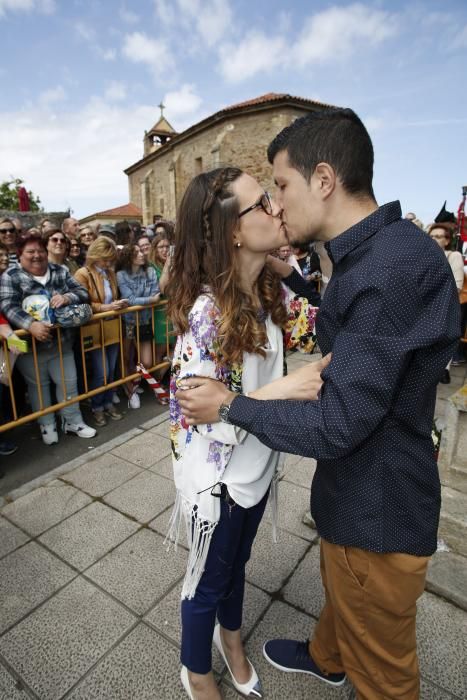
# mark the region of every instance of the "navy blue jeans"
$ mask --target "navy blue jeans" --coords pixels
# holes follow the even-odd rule
[[[211,649],[216,615],[222,627],[233,632],[241,628],[245,581],[245,567],[250,557],[252,545],[266,506],[268,493],[262,499],[257,505],[250,508],[243,508],[237,504],[231,505],[222,499],[220,519],[214,530],[207,558],[205,569],[192,600],[182,600],[181,608],[182,628],[181,661],[192,673],[207,674],[212,668]]]
[[[91,387],[93,389],[104,386],[104,369],[102,351],[101,349],[96,349],[89,353],[91,357],[92,374]],[[114,380],[119,351],[119,344],[115,344],[107,345],[104,352],[106,365],[106,384],[110,383]],[[112,406],[112,401],[114,389],[111,389],[95,395],[91,398],[91,405],[93,411],[106,409]]]

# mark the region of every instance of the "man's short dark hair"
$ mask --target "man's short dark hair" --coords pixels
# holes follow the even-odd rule
[[[374,197],[372,184],[374,155],[371,139],[363,123],[353,110],[347,108],[317,111],[298,119],[280,132],[268,146],[268,159],[271,165],[278,152],[286,149],[290,165],[302,174],[308,182],[319,162],[325,162],[331,165],[346,191],[351,194]]]

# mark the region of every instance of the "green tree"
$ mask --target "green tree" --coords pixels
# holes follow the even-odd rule
[[[19,203],[18,192],[24,181],[18,178],[15,178],[9,181],[5,181],[0,184],[0,209],[15,211],[19,211]],[[39,197],[35,195],[30,191],[28,192],[30,207],[30,211],[41,211],[42,209],[41,203]]]

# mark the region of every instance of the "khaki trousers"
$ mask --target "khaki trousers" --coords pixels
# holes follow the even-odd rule
[[[352,547],[340,546],[321,540],[321,575],[325,591],[326,601],[310,644],[310,654],[324,673],[338,673],[344,670],[356,689],[358,700],[419,700],[419,672],[416,648],[416,602],[423,591],[429,557],[421,557],[398,553],[380,554]]]

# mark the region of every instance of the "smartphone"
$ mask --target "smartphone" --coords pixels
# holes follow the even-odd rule
[[[171,245],[169,248],[169,256],[172,258],[175,252],[175,245]]]

